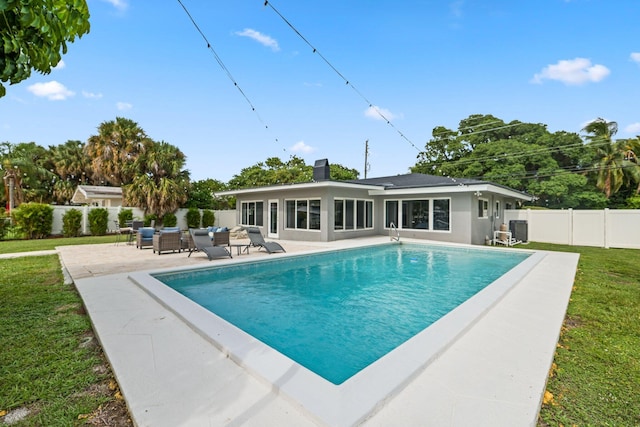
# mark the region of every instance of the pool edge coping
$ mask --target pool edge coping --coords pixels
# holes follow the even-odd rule
[[[194,267],[176,268],[130,273],[128,277],[149,295],[181,319],[193,330],[257,378],[316,420],[334,426],[349,426],[359,424],[372,417],[397,394],[401,391],[499,302],[533,269],[546,257],[547,252],[527,250],[532,255],[454,310],[344,383],[337,386],[323,379],[274,350],[150,276],[151,273],[169,271],[192,270]],[[476,250],[487,248],[462,245],[441,244],[444,246],[461,246]],[[431,244],[431,242],[409,241],[410,244]],[[403,355],[402,364],[394,363],[399,355]],[[309,253],[301,252],[290,256],[301,256]],[[224,335],[223,343],[215,339]],[[439,343],[436,349],[431,347],[434,342]]]

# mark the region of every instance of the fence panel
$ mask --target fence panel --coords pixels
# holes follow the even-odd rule
[[[607,213],[608,218],[606,231],[607,247],[624,248],[640,249],[640,210],[609,210]]]
[[[585,246],[606,247],[604,227],[605,227],[605,211],[601,210],[568,210],[569,214],[573,215],[572,244],[579,246]]]
[[[116,229],[116,224],[120,211],[124,209],[132,209],[134,219],[144,219],[144,211],[138,208],[120,207],[102,207],[80,206],[66,206],[54,205],[52,232],[53,236],[62,234],[63,224],[63,217],[66,212],[72,209],[80,210],[83,215],[81,233],[84,235],[90,235],[88,216],[91,209],[106,209],[108,212],[108,233],[113,233]],[[213,225],[220,226],[224,226],[231,228],[236,225],[236,210],[214,210],[215,220]],[[176,212],[177,226],[186,231],[187,227],[186,215],[189,209],[178,209]]]
[[[506,224],[511,220],[526,220],[528,224],[528,240],[540,242],[585,246],[640,249],[640,210],[612,210],[608,209],[600,210],[513,210],[505,211],[505,218]]]

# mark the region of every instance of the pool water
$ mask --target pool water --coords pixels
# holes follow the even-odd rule
[[[528,257],[528,253],[485,251],[467,248],[456,248],[402,243],[370,247],[189,271],[155,274],[155,278],[234,325],[334,384],[340,384],[417,334],[468,299]]]

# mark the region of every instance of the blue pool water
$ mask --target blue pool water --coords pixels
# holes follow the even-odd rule
[[[155,274],[155,278],[334,384],[340,384],[421,331],[468,299],[525,259],[530,254],[407,244],[370,247],[189,271]]]

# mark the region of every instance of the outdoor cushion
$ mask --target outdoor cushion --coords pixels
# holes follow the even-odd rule
[[[178,227],[165,227],[159,231],[162,233],[163,232],[179,232],[180,230],[180,228]]]
[[[139,233],[140,233],[142,238],[145,239],[149,239],[153,238],[154,232],[155,234],[155,229],[151,227],[143,227],[139,229]]]

